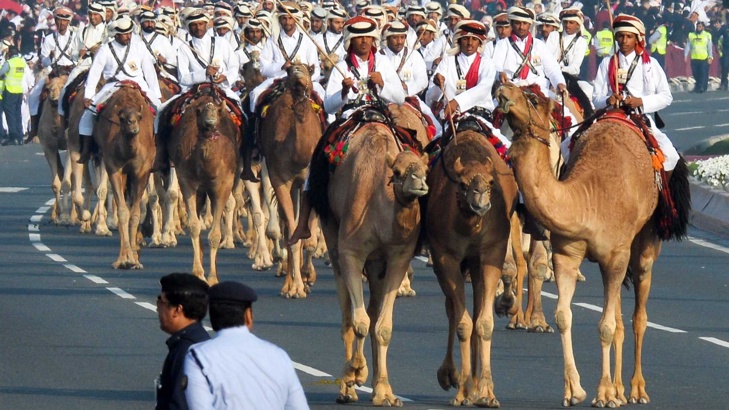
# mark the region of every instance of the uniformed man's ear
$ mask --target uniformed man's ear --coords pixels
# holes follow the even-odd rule
[[[245,325],[250,329],[248,330],[252,330],[253,326],[253,317],[252,308],[249,308],[245,310],[244,317],[244,321]]]

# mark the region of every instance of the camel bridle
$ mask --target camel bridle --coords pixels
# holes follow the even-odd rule
[[[413,176],[414,174],[417,163],[413,162],[414,163],[409,164],[404,173],[399,176],[394,175],[389,179],[388,185],[399,185],[401,188],[401,194],[404,193],[403,188],[406,180],[409,176]],[[393,190],[394,192],[395,198],[400,205],[406,208],[412,206],[413,202],[412,199],[406,203],[401,199],[399,193],[398,195],[398,190]]]

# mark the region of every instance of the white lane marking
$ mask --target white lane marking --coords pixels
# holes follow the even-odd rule
[[[40,222],[42,220],[43,216],[44,215],[39,214],[35,214],[37,215],[33,215],[30,219],[30,222]]]
[[[128,293],[117,287],[107,287],[106,289],[110,291],[120,297],[124,299],[136,299],[136,297]]]
[[[332,375],[306,365],[301,364],[296,362],[293,362],[294,368],[302,372],[306,373],[315,377],[333,377]]]
[[[415,256],[414,258],[423,262],[426,263],[428,262],[428,258],[424,257],[425,256],[417,255],[419,256]]]
[[[674,129],[674,131],[684,131],[698,129],[702,129],[706,127],[704,126],[695,126],[691,127],[687,127],[679,128]]]
[[[688,240],[691,242],[697,245],[715,250],[725,253],[729,254],[729,248],[716,244],[709,242],[699,238],[691,237],[689,235]]]
[[[55,199],[53,198],[46,201],[45,205],[49,206],[53,206],[55,203]]]
[[[723,341],[723,340],[712,337],[699,337],[699,339],[718,345],[727,348],[729,348],[729,342]]]
[[[84,275],[84,277],[97,284],[107,284],[109,283],[105,280],[97,276],[93,275]]]
[[[40,230],[38,224],[28,224],[28,231],[31,232],[39,232]]]
[[[148,302],[136,302],[134,303],[144,308],[154,312],[156,313],[156,306]]]
[[[558,299],[558,295],[543,291],[541,292],[542,296],[543,296],[548,298],[557,300]],[[525,288],[525,291],[527,291],[529,290]]]
[[[48,252],[52,250],[45,245],[39,242],[35,242],[31,244],[37,249],[42,252]]]
[[[687,333],[686,331],[661,325],[650,322],[649,323],[648,321],[647,326],[648,327],[672,333]]]
[[[717,98],[702,98],[702,101],[713,101],[724,100],[729,99],[729,97],[719,97]],[[694,103],[697,101],[689,99],[684,99],[686,100],[673,100],[672,103],[683,103],[685,102]]]
[[[86,273],[86,271],[79,267],[73,264],[64,264],[64,267],[76,273]]]
[[[50,253],[45,255],[55,262],[67,262],[67,260],[61,256],[57,254],[53,253]]]
[[[721,124],[715,124],[712,126],[717,127],[724,127],[729,126],[729,123],[723,123]]]
[[[584,303],[583,303],[577,302],[579,303],[574,303],[574,305],[585,308],[585,309],[601,312],[603,311],[602,307],[597,306],[595,305]]]
[[[38,214],[43,214],[49,210],[50,208],[50,206],[42,206],[37,209],[35,213]]]
[[[30,242],[39,242],[41,241],[39,233],[29,233],[29,238]]]
[[[28,188],[16,187],[0,187],[0,193],[16,193],[25,190],[29,189]]]

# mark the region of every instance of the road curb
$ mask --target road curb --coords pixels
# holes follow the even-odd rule
[[[691,225],[703,230],[725,237],[729,238],[729,193],[722,189],[708,186],[691,177],[690,180],[690,185],[692,208],[690,218]]]

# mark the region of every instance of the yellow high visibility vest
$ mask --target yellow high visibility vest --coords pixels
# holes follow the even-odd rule
[[[19,55],[8,60],[10,68],[5,77],[5,88],[9,93],[16,94],[23,94],[23,80],[25,72],[28,68],[24,58]]]
[[[660,25],[657,30],[661,34],[659,38],[656,42],[651,45],[651,53],[657,53],[660,55],[666,55],[667,41],[668,41],[667,36],[667,29],[665,25]]]
[[[603,57],[611,54],[614,42],[613,32],[605,28],[604,30],[598,31],[595,36],[598,40],[599,47],[597,50],[597,55]]]
[[[2,99],[2,95],[4,91],[5,87],[5,83],[4,79],[0,79],[0,102]]]
[[[690,56],[692,60],[704,60],[708,59],[709,53],[709,47],[711,47],[711,36],[707,31],[703,31],[700,33],[693,32],[688,34],[688,39],[691,45]]]
[[[592,38],[592,37],[591,33],[583,28],[582,35],[585,39],[587,43],[586,51],[585,52],[585,56],[589,55],[591,51],[590,46]]]

